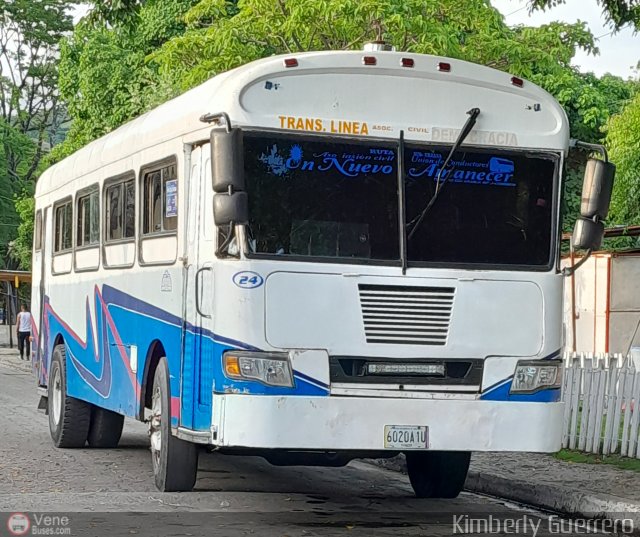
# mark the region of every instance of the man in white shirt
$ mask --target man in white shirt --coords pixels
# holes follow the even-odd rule
[[[31,324],[31,315],[27,310],[26,304],[22,304],[20,313],[17,314],[16,328],[18,340],[18,348],[22,359],[30,360],[31,355],[30,348]],[[26,356],[24,356],[24,352],[26,349]]]

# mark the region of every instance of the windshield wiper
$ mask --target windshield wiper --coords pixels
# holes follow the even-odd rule
[[[446,179],[442,182],[442,175],[453,156],[467,137],[473,128],[480,113],[480,108],[473,108],[466,113],[470,116],[467,120],[459,134],[446,159],[439,171],[436,180],[436,185],[434,194],[420,214],[405,226],[408,228],[413,225],[408,235],[407,240],[411,239],[423,221],[426,215],[434,204],[437,199],[439,194],[446,183]],[[448,172],[450,177],[455,167]]]

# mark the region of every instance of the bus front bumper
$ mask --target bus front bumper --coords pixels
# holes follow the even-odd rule
[[[560,450],[564,406],[562,402],[552,403],[472,400],[468,399],[426,399],[355,397],[256,396],[244,394],[214,394],[213,406],[212,444],[221,447],[332,451],[347,450],[366,450],[379,451],[385,449],[385,426],[398,425],[428,426],[428,449],[434,450],[554,452]]]

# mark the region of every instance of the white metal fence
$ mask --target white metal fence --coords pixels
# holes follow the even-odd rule
[[[563,447],[598,454],[606,455],[615,453],[628,457],[640,458],[639,428],[640,424],[640,372],[632,356],[576,353],[565,355],[565,364],[563,386],[563,398],[565,403]]]

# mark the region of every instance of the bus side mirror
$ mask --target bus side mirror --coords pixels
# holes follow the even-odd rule
[[[214,195],[213,202],[213,209],[214,221],[217,226],[233,224],[248,224],[248,197],[246,192],[234,192],[232,193],[218,193]]]
[[[211,159],[213,190],[217,193],[227,192],[244,191],[245,187],[244,174],[243,133],[241,129],[236,128],[228,130],[216,129],[211,132],[210,142],[211,150]]]
[[[585,218],[579,217],[576,221],[572,238],[572,245],[574,249],[589,250],[598,250],[601,246],[604,235],[604,226],[603,222]]]
[[[580,210],[582,217],[589,219],[605,220],[608,214],[616,168],[614,164],[601,160],[589,159],[586,166],[582,194]]]

